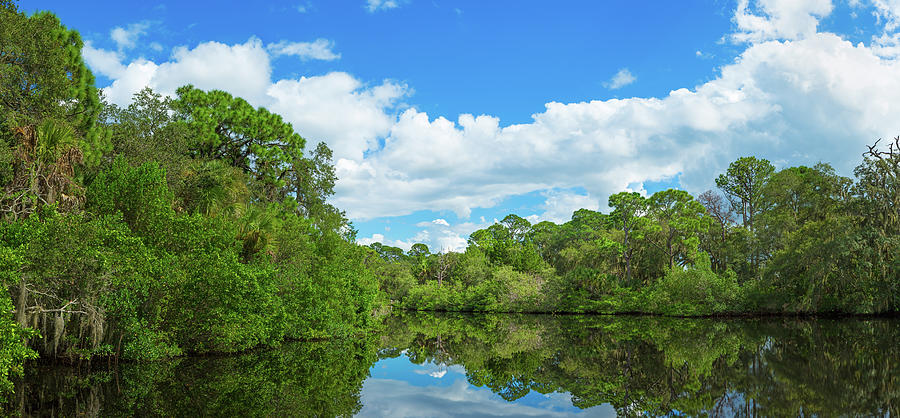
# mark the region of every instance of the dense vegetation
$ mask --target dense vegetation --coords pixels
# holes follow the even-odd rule
[[[380,301],[401,309],[514,312],[637,312],[683,315],[747,313],[896,312],[900,303],[900,138],[887,147],[870,147],[851,179],[839,176],[826,164],[777,170],[768,161],[751,157],[738,159],[715,181],[720,188],[695,197],[681,190],[665,190],[648,197],[624,192],[610,197],[611,214],[579,209],[567,224],[532,223],[516,215],[471,234],[466,252],[432,254],[424,244],[415,244],[409,252],[375,243],[369,248],[355,245],[355,232],[342,212],[327,202],[336,182],[331,151],[323,142],[312,148],[281,117],[222,91],[206,91],[184,85],[170,98],[145,88],[125,108],[105,103],[81,54],[82,40],[50,13],[23,14],[12,1],[0,0],[0,288],[0,379],[0,404],[11,387],[10,375],[22,375],[24,361],[40,356],[71,361],[105,356],[131,360],[152,360],[192,353],[231,353],[296,339],[352,335],[368,328]]]
[[[560,225],[545,221],[534,225],[520,216],[510,215],[487,228],[471,233],[465,252],[432,254],[424,244],[414,244],[409,252],[375,243],[370,246],[382,259],[375,267],[384,293],[400,308],[421,310],[515,312],[636,312],[686,316],[749,313],[886,313],[900,310],[900,139],[896,139],[886,148],[872,145],[855,171],[855,180],[837,175],[828,164],[777,169],[767,160],[753,157],[738,158],[716,181],[720,191],[707,191],[696,197],[682,190],[662,190],[646,198],[637,193],[622,192],[609,197],[610,214],[583,209],[576,211],[570,221]]]
[[[229,352],[278,343],[286,339],[348,335],[368,327],[378,284],[364,264],[370,251],[355,244],[354,232],[341,212],[326,202],[336,181],[329,148],[322,143],[308,151],[305,140],[277,115],[220,91],[204,91],[185,85],[172,99],[144,89],[126,109],[104,103],[81,56],[82,42],[77,32],[66,29],[52,13],[23,14],[13,2],[0,2],[0,237],[0,321],[0,394],[9,389],[9,373],[21,374],[23,360],[35,357],[77,359],[105,356],[136,360],[150,360],[188,353]]]

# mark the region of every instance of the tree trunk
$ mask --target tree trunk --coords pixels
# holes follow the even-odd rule
[[[27,295],[27,291],[26,284],[24,276],[20,282],[20,286],[17,304],[16,309],[16,321],[23,327],[27,327],[27,319],[25,313],[25,307]]]

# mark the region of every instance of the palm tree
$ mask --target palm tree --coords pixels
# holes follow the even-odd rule
[[[84,188],[74,181],[75,167],[83,162],[83,154],[77,143],[76,132],[69,126],[50,119],[36,126],[31,125],[19,127],[14,130],[18,143],[15,153],[13,180],[4,188],[3,195],[0,199],[0,211],[6,216],[16,219],[29,215],[40,204],[58,205],[59,209],[66,211],[81,207],[84,202]]]

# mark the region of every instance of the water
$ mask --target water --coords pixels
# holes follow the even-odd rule
[[[391,416],[576,416],[663,415],[766,416],[900,416],[900,319],[805,319],[789,318],[733,320],[577,316],[408,314],[389,318],[381,332],[366,337],[320,342],[296,342],[240,355],[186,358],[152,364],[97,364],[74,367],[39,365],[29,367],[26,379],[18,385],[11,412],[36,416]]]

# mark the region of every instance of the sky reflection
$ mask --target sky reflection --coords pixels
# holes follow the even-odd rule
[[[371,377],[364,382],[361,394],[362,408],[357,417],[513,417],[616,417],[615,410],[607,404],[583,410],[571,405],[571,396],[567,393],[542,394],[533,391],[521,398],[511,402],[505,400],[487,388],[474,386],[468,383],[464,367],[457,365],[449,366],[427,362],[417,366],[404,355],[399,357],[377,361],[371,369]]]

